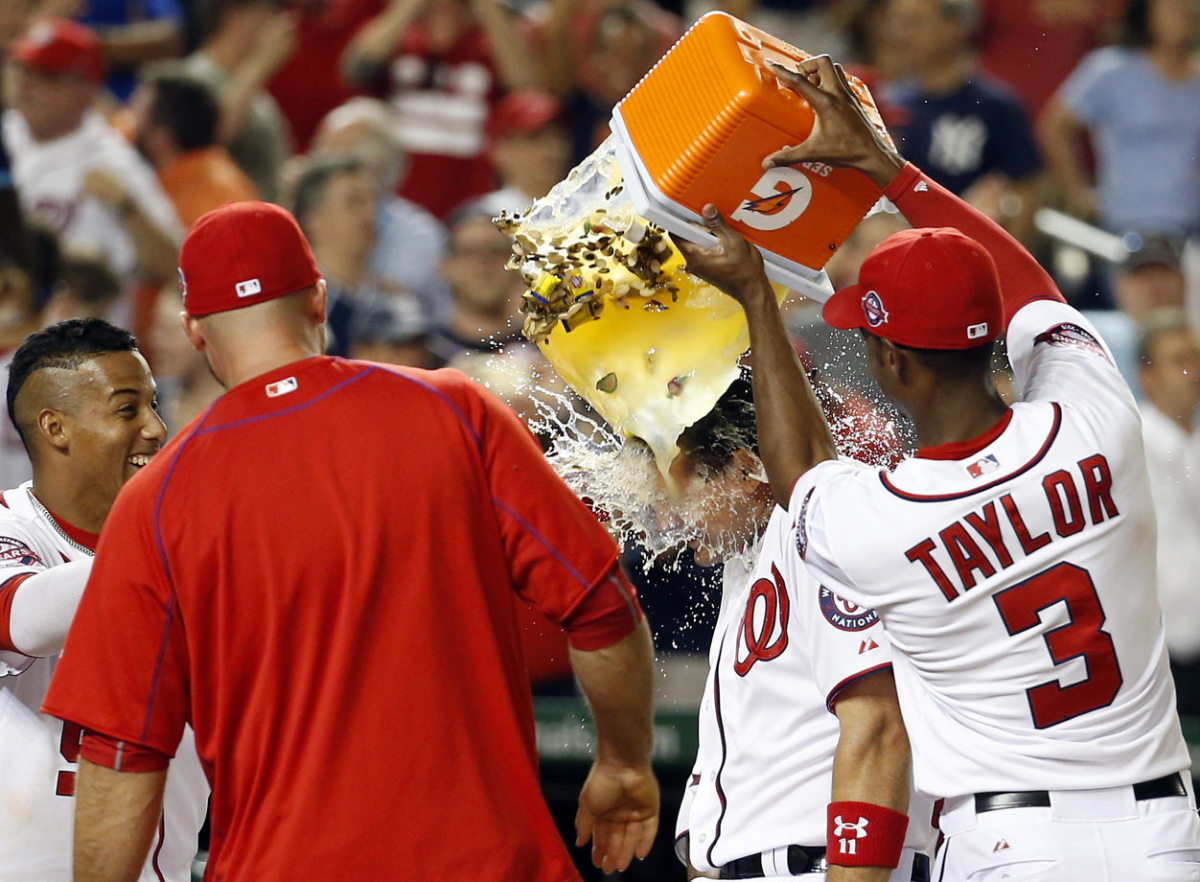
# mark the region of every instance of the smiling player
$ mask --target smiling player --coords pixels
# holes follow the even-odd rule
[[[0,878],[60,882],[72,878],[71,845],[76,763],[81,730],[38,712],[91,568],[92,555],[102,526],[122,486],[156,454],[166,433],[155,407],[155,383],[132,335],[96,318],[61,322],[30,336],[12,357],[7,394],[8,412],[29,453],[34,479],[0,494]],[[208,788],[193,747],[188,746],[171,766],[165,810],[159,821],[154,847],[139,879],[178,882],[189,879],[197,834],[205,815]]]

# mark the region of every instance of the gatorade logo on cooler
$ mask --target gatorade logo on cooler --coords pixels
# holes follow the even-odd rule
[[[766,171],[751,189],[751,194],[757,198],[745,201],[731,214],[731,219],[761,231],[774,231],[784,228],[802,216],[812,200],[812,186],[807,176],[798,169],[790,167],[779,167]]]

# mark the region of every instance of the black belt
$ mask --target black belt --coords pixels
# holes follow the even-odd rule
[[[977,813],[1006,809],[1033,807],[1049,807],[1051,803],[1050,792],[1041,791],[1002,792],[980,793],[974,795],[975,809]],[[1187,792],[1181,773],[1175,773],[1170,775],[1132,785],[1135,800],[1140,801],[1169,797],[1186,796]]]
[[[826,849],[792,845],[787,847],[788,870],[791,875],[796,876],[811,872],[827,872]],[[719,868],[719,879],[742,879],[761,878],[765,876],[761,853],[734,860]],[[914,857],[911,878],[911,882],[930,882],[930,861],[927,855],[917,853]]]

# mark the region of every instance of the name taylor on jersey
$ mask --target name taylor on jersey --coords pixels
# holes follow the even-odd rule
[[[1078,461],[1074,470],[1059,469],[1043,476],[1040,482],[1043,494],[1035,504],[1047,506],[1054,528],[1033,535],[1027,525],[1028,521],[1011,492],[989,501],[915,544],[904,553],[908,561],[922,566],[949,603],[974,587],[980,578],[986,579],[1060,538],[1065,538],[1120,515],[1112,490],[1112,473],[1107,459],[1099,452]],[[943,566],[938,557],[949,561],[950,567]]]

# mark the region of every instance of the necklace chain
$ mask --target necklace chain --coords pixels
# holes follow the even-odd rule
[[[94,556],[94,552],[81,544],[67,534],[55,518],[33,493],[31,489],[27,489],[28,496],[33,505],[63,539],[74,548],[90,556]]]

